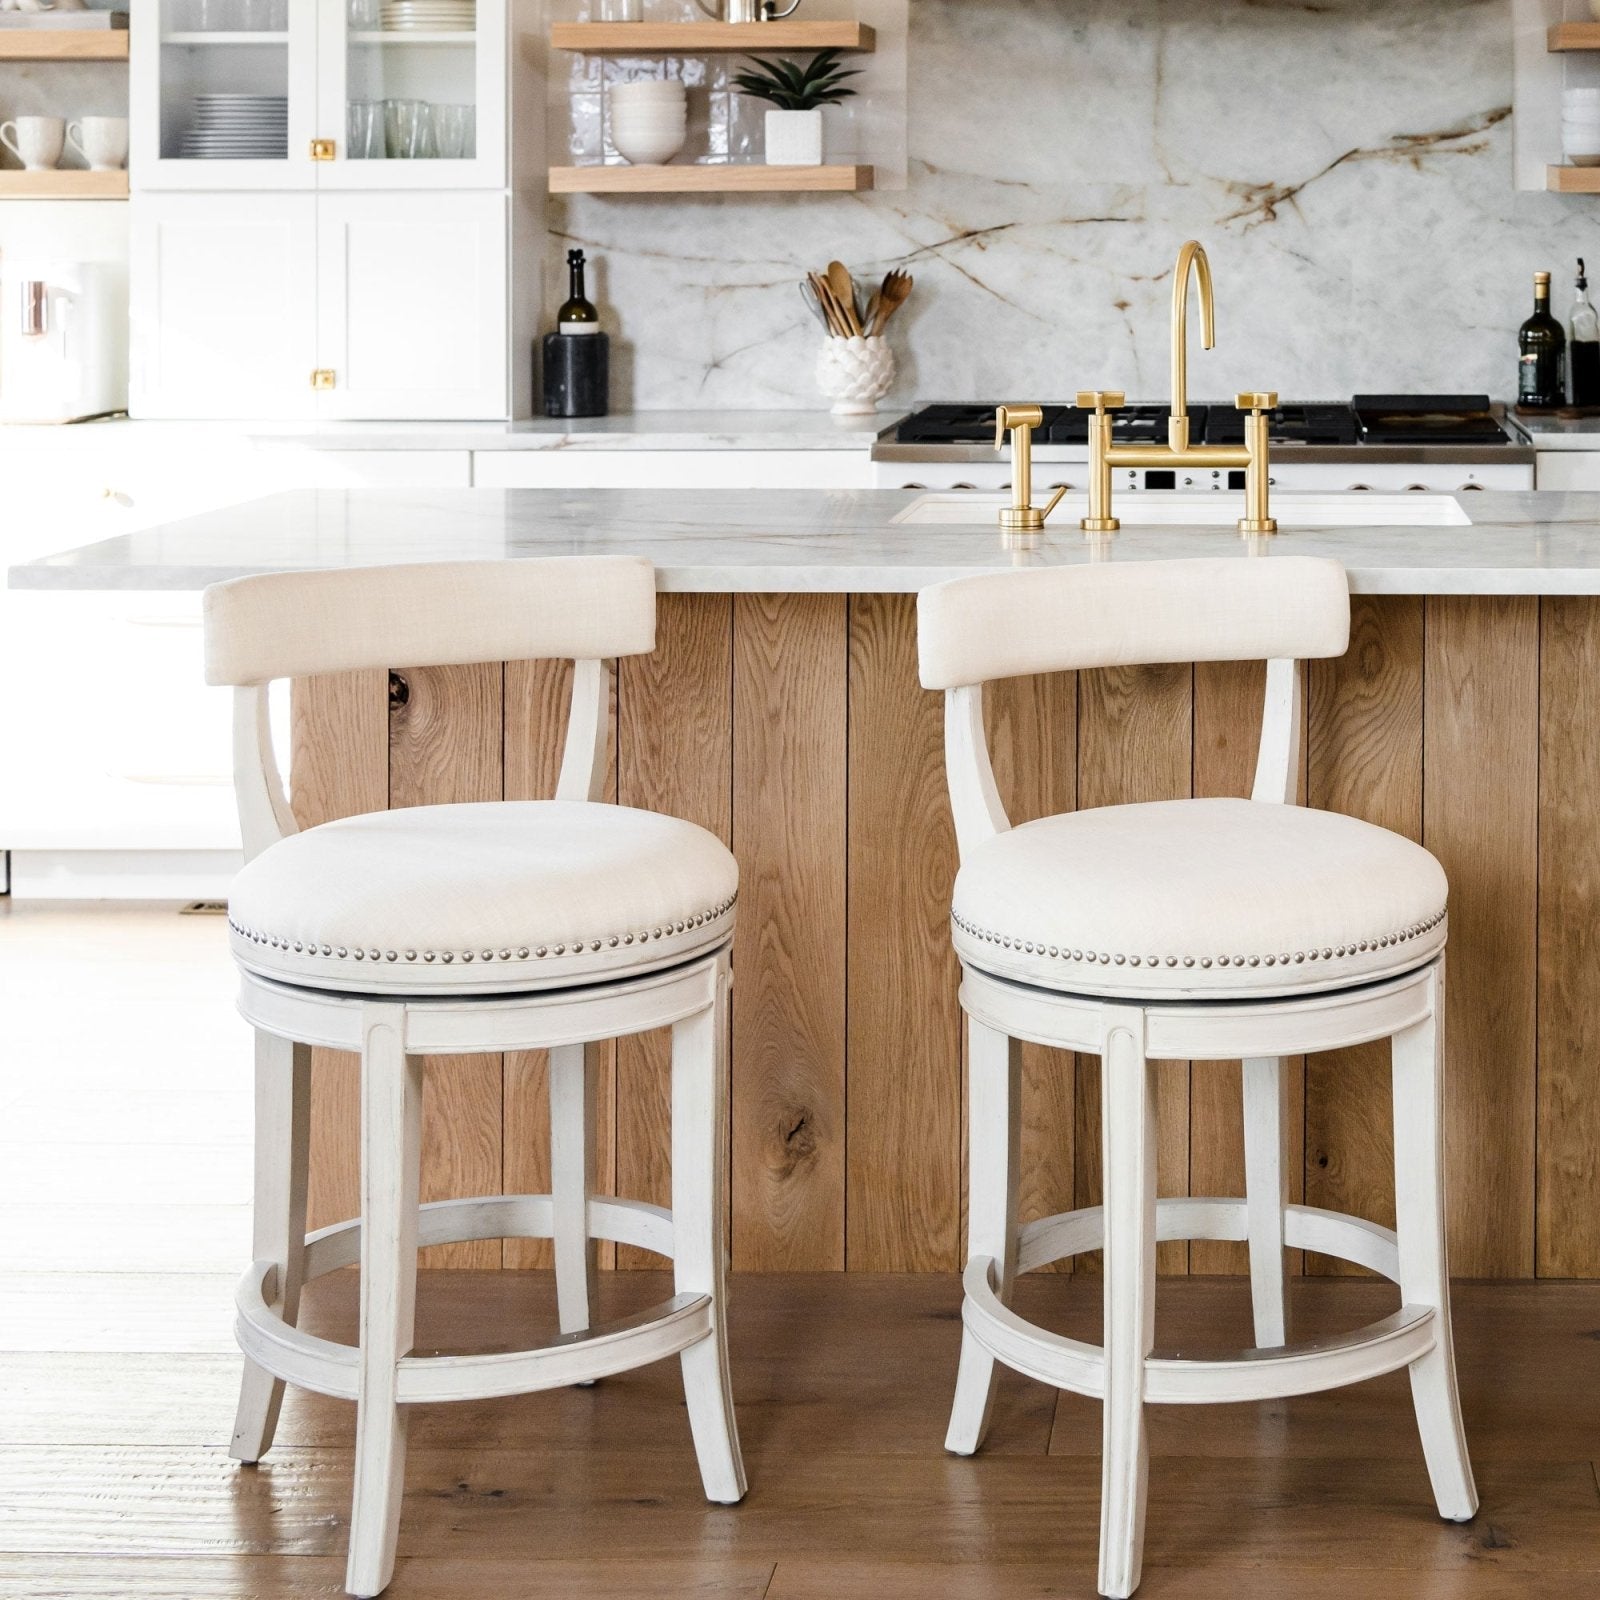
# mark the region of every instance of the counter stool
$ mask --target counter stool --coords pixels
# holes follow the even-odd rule
[[[1236,1402],[1319,1392],[1406,1366],[1439,1515],[1463,1522],[1478,1508],[1455,1387],[1446,1265],[1440,1116],[1446,879],[1435,859],[1412,842],[1359,820],[1294,804],[1300,744],[1300,658],[1338,656],[1348,647],[1349,601],[1344,571],[1332,562],[1277,556],[1062,568],[961,578],[923,591],[918,605],[921,683],[946,693],[947,772],[961,857],[951,916],[969,1032],[969,1232],[960,1363],[946,1448],[970,1455],[985,1433],[997,1360],[1036,1379],[1104,1401],[1099,1592],[1130,1597],[1140,1578],[1148,1477],[1143,1404]],[[1267,659],[1266,703],[1253,797],[1109,806],[1011,827],[997,793],[984,736],[982,683],[993,678],[1129,664]],[[1285,1056],[1391,1038],[1397,1229],[1287,1201]],[[1101,1056],[1104,1205],[1017,1225],[1020,1040]],[[1156,1059],[1243,1059],[1247,1199],[1156,1198]],[[1156,1242],[1174,1238],[1248,1241],[1257,1348],[1207,1361],[1153,1350]],[[1286,1344],[1284,1247],[1315,1250],[1366,1266],[1399,1284],[1401,1308],[1357,1333],[1304,1345]],[[1104,1347],[1045,1332],[1009,1310],[1014,1275],[1093,1248],[1104,1248]]]
[[[255,1463],[271,1445],[285,1381],[358,1404],[347,1588],[355,1596],[378,1595],[393,1573],[410,1405],[516,1394],[584,1382],[680,1354],[693,1440],[707,1498],[735,1503],[747,1488],[731,1404],[725,1326],[726,1016],[738,867],[716,837],[680,819],[599,803],[609,732],[609,658],[654,648],[654,569],[631,557],[462,563],[272,575],[218,585],[205,594],[207,680],[235,686],[235,765],[246,857],[229,901],[230,940],[242,975],[240,1009],[257,1031],[254,1262],[237,1291],[237,1336],[247,1358],[231,1454]],[[297,832],[272,753],[267,684],[279,678],[405,663],[420,666],[562,657],[575,660],[570,714],[555,801],[442,805],[371,813]],[[423,1060],[428,1055],[548,1049],[553,1192],[418,1203]],[[554,1238],[560,1338],[545,1347],[509,1353],[422,1357],[411,1354],[418,1246],[501,1237]],[[593,1194],[595,1041],[671,1026],[671,1209]],[[361,1216],[305,1236],[310,1058],[313,1045],[361,1055]],[[595,1238],[624,1242],[673,1259],[675,1295],[658,1307],[609,1325],[591,1326]],[[336,1344],[295,1328],[302,1283],[359,1261],[360,1345]]]

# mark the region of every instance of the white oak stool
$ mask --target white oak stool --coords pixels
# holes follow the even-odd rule
[[[271,1445],[285,1381],[358,1404],[347,1590],[376,1596],[393,1575],[410,1405],[516,1394],[588,1381],[679,1354],[704,1491],[713,1502],[737,1502],[747,1488],[732,1409],[725,1331],[726,1016],[738,867],[716,837],[680,819],[599,803],[610,721],[608,658],[654,648],[654,569],[629,557],[464,563],[274,575],[221,584],[205,594],[208,681],[235,685],[235,766],[247,861],[230,896],[230,937],[242,978],[240,1009],[257,1031],[254,1263],[237,1291],[237,1334],[247,1359],[231,1454],[254,1463]],[[272,753],[267,686],[271,679],[404,663],[421,666],[565,656],[576,663],[557,798],[550,802],[438,805],[362,815],[297,832]],[[423,1056],[549,1050],[552,1192],[418,1203]],[[501,1237],[553,1237],[561,1337],[544,1348],[435,1358],[412,1355],[417,1247]],[[593,1194],[594,1042],[670,1026],[672,1209]],[[313,1045],[361,1055],[361,1217],[305,1235],[310,1059]],[[675,1295],[654,1309],[611,1325],[591,1326],[595,1238],[628,1243],[673,1259]],[[360,1345],[347,1347],[295,1329],[302,1283],[359,1261]]]
[[[978,1449],[989,1417],[995,1362],[1104,1402],[1099,1592],[1129,1597],[1140,1582],[1147,1477],[1144,1403],[1225,1403],[1312,1393],[1406,1367],[1439,1514],[1466,1521],[1478,1507],[1455,1389],[1446,1263],[1440,1117],[1446,880],[1436,860],[1413,842],[1361,821],[1296,805],[1302,658],[1340,656],[1348,646],[1349,604],[1345,573],[1333,562],[1272,557],[1125,563],[977,576],[926,589],[918,601],[921,683],[945,692],[947,772],[961,857],[951,914],[969,1030],[969,1228],[960,1365],[946,1448],[963,1455]],[[1252,797],[1114,806],[1010,826],[997,791],[984,738],[982,683],[999,677],[1132,664],[1266,659],[1266,709]],[[1391,1038],[1397,1229],[1287,1201],[1285,1056]],[[1017,1225],[1020,1040],[1101,1056],[1104,1205]],[[1155,1059],[1243,1059],[1247,1199],[1156,1198]],[[1156,1241],[1171,1239],[1248,1240],[1257,1348],[1207,1361],[1153,1351]],[[1345,1338],[1286,1344],[1284,1248],[1310,1249],[1364,1265],[1399,1284],[1399,1310]],[[1104,1248],[1103,1348],[1033,1327],[1008,1308],[1014,1275],[1090,1249]]]

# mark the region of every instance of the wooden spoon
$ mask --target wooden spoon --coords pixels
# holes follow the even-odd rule
[[[827,279],[840,309],[844,314],[844,319],[853,336],[860,337],[865,332],[855,311],[855,286],[851,274],[841,262],[836,260],[829,263],[827,271]]]
[[[813,270],[807,274],[807,279],[822,309],[830,335],[836,337],[848,337],[848,331],[844,326],[828,280]]]

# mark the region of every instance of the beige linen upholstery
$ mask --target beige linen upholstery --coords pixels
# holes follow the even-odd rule
[[[214,585],[205,592],[206,677],[209,684],[254,685],[281,678],[374,667],[415,667],[508,660],[563,658],[595,660],[650,652],[655,646],[655,569],[645,559],[618,556],[442,563],[267,574]]]
[[[1224,998],[1312,993],[1362,983],[1416,969],[1445,946],[1447,885],[1443,869],[1425,849],[1396,834],[1342,814],[1243,799],[1190,799],[1092,809],[1023,824],[980,845],[964,859],[956,881],[952,913],[954,945],[963,961],[988,973],[1059,991],[1143,998],[1193,993]]]
[[[920,591],[918,605],[920,682],[928,689],[949,689],[1006,677],[1115,665],[1175,662],[1316,658],[1342,655],[1348,646],[1349,602],[1346,574],[1337,562],[1303,557],[1243,557],[1130,562],[986,574],[953,580]]]
[[[417,995],[524,991],[621,978],[677,963],[720,945],[732,932],[738,871],[734,858],[715,836],[691,823],[655,813],[592,802],[539,801],[424,806],[349,817],[284,839],[242,869],[234,881],[228,911],[233,952],[244,968],[281,982],[325,989]]]

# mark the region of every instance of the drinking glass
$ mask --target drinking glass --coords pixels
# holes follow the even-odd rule
[[[437,104],[432,107],[433,151],[439,159],[457,159],[470,158],[474,153],[474,106],[462,104]]]
[[[355,31],[372,31],[381,27],[380,0],[348,0],[348,20],[351,29]]]
[[[384,139],[387,157],[397,159],[427,158],[432,152],[430,108],[426,102],[408,99],[388,99],[383,102]]]
[[[386,154],[386,132],[383,106],[380,101],[349,101],[347,109],[348,154],[350,159],[383,159]]]
[[[599,20],[606,23],[638,22],[642,20],[642,0],[599,0]]]
[[[193,0],[193,26],[198,31],[229,31],[239,28],[241,24],[241,7],[237,0]]]

